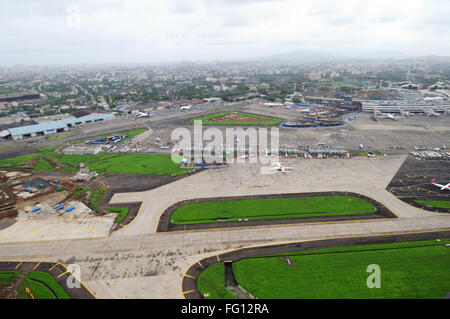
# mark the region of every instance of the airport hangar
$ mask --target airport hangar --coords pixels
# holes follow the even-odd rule
[[[92,114],[78,118],[68,119],[56,121],[49,122],[26,126],[13,128],[8,129],[0,133],[0,137],[6,138],[10,136],[13,140],[20,140],[28,137],[32,137],[48,135],[66,131],[70,128],[86,123],[96,123],[110,120],[115,119],[115,115],[111,114]]]

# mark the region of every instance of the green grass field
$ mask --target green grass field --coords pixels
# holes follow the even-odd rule
[[[450,275],[447,268],[450,263],[450,249],[444,246],[450,240],[443,240],[442,242],[430,241],[343,247],[331,249],[302,251],[289,257],[292,266],[288,266],[284,257],[268,257],[244,259],[233,264],[233,270],[238,283],[251,293],[259,298],[285,298],[289,299],[300,298],[434,298],[443,299],[450,291]],[[366,282],[368,277],[367,266],[375,263],[381,267],[381,288],[368,289]]]
[[[17,271],[0,271],[0,286],[6,286],[10,285],[13,280],[21,273]]]
[[[121,223],[127,216],[129,212],[129,208],[125,207],[122,207],[118,208],[111,208],[107,210],[112,213],[117,213],[119,214],[114,221],[114,223]]]
[[[278,299],[344,299],[415,298],[419,299],[428,298],[443,299],[450,291],[450,275],[447,268],[450,263],[450,248],[446,248],[444,244],[449,244],[450,240],[446,239],[440,242],[436,241],[422,241],[368,245],[346,246],[332,248],[300,251],[288,254],[243,259],[233,264],[233,272],[238,283],[257,298]],[[209,267],[199,276],[197,287],[201,293],[210,293],[210,298],[219,299],[225,299],[227,291],[224,285],[224,267],[222,262]],[[372,273],[367,271],[367,266],[374,264],[380,265],[380,278],[381,288],[367,288],[367,279]],[[286,261],[285,257],[289,258],[290,266]]]
[[[96,209],[100,202],[107,192],[107,190],[103,188],[99,188],[91,193],[88,199],[89,203]]]
[[[41,149],[39,152],[2,160],[0,160],[0,167],[11,168],[18,168],[31,167],[26,165],[33,159],[39,158],[38,165],[32,167],[35,171],[54,171],[54,168],[50,161],[56,161],[62,165],[58,170],[62,172],[78,172],[80,163],[84,163],[91,171],[95,171],[99,174],[111,173],[118,174],[139,174],[162,175],[173,175],[171,174],[183,175],[189,173],[190,170],[180,169],[178,164],[173,162],[170,155],[160,154],[125,154],[101,153],[94,155],[72,155],[52,152],[56,147]]]
[[[62,171],[74,172],[79,169],[79,163],[83,162],[91,171],[95,171],[99,174],[109,173],[120,174],[136,174],[169,175],[174,174],[181,175],[189,173],[189,170],[180,169],[179,164],[172,162],[170,155],[160,154],[124,154],[102,153],[95,155],[70,155],[53,153],[48,155],[62,164]]]
[[[309,197],[279,198],[275,199],[245,200],[189,204],[178,208],[174,212],[171,218],[171,222],[178,225],[200,223],[223,222],[237,221],[240,219],[257,220],[308,217],[316,217],[346,215],[369,214],[376,212],[377,208],[370,203],[360,198],[349,196],[313,196]]]
[[[70,299],[70,297],[49,273],[34,271],[27,274],[17,289],[17,299],[32,299],[31,294],[36,299]],[[5,286],[11,284],[14,279],[21,273],[17,271],[0,271],[0,285]],[[26,292],[28,288],[29,292]]]
[[[19,166],[23,165],[37,157],[48,155],[58,148],[58,146],[51,146],[49,147],[42,148],[37,152],[28,154],[10,158],[0,160],[0,167]]]
[[[54,169],[52,165],[46,160],[44,159],[40,159],[37,165],[33,167],[33,170],[38,171],[53,171]]]
[[[205,299],[236,299],[235,296],[228,291],[225,286],[224,274],[225,268],[223,263],[216,263],[207,268],[206,270],[201,273],[197,281],[197,287]]]
[[[189,123],[193,125],[195,120],[201,120],[203,125],[243,125],[248,126],[275,125],[279,125],[283,120],[277,118],[241,112],[235,112],[237,114],[261,120],[262,121],[211,121],[211,119],[218,117],[224,116],[229,114],[231,112],[222,112],[208,115],[207,115],[191,119],[190,118]]]
[[[430,206],[436,208],[446,208],[450,209],[450,201],[435,201],[419,200],[415,200],[416,203],[425,206]]]
[[[90,191],[90,188],[88,187],[84,188],[77,188],[72,192],[73,196],[77,197],[82,196],[89,191]]]

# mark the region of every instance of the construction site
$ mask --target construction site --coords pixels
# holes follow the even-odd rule
[[[24,221],[38,220],[43,221],[56,219],[67,220],[79,220],[82,224],[89,218],[104,215],[107,211],[102,204],[102,199],[106,193],[104,185],[95,172],[90,172],[88,168],[81,164],[78,173],[48,172],[38,172],[30,170],[16,171],[0,171],[1,180],[0,189],[1,204],[0,209],[0,229],[7,227],[19,220]]]
[[[295,120],[284,121],[280,126],[284,128],[317,128],[338,127],[344,125],[343,116],[352,112],[347,109],[339,107],[326,106],[314,105],[308,105],[306,109],[301,109],[301,115]]]

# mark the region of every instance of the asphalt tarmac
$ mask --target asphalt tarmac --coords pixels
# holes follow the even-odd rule
[[[450,209],[429,207],[416,203],[415,200],[423,200],[450,201],[450,191],[442,191],[437,187],[431,184],[431,179],[436,179],[438,183],[445,185],[450,181],[450,160],[420,160],[410,155],[405,161],[393,178],[387,187],[387,190],[403,201],[411,205],[425,210],[442,213],[450,213]]]

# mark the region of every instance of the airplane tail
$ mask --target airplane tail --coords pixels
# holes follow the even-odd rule
[[[263,101],[261,100],[259,100],[259,104],[264,105]]]

